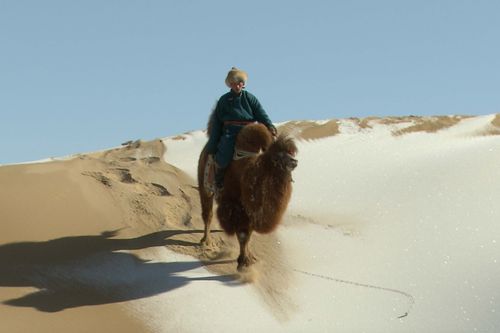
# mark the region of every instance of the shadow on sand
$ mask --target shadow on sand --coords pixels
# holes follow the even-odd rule
[[[175,245],[193,246],[198,244],[182,241],[168,239],[173,236],[184,233],[201,233],[202,231],[173,230],[157,232],[131,239],[116,239],[117,231],[104,232],[100,235],[67,237],[41,242],[23,242],[0,245],[0,287],[34,287],[40,290],[15,299],[7,300],[4,304],[23,307],[32,307],[45,312],[54,312],[76,307],[120,302],[144,298],[167,292],[184,286],[194,281],[217,281],[230,285],[239,285],[234,275],[198,277],[186,277],[179,274],[209,264],[196,261],[176,262],[153,262],[144,260],[131,253],[117,251],[135,250],[158,246]]]

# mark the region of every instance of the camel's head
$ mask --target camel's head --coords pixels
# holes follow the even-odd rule
[[[272,161],[274,165],[285,171],[291,172],[297,167],[298,163],[297,159],[295,157],[298,151],[298,150],[294,141],[292,138],[283,135],[278,137],[276,141],[269,147],[268,152],[272,157]]]

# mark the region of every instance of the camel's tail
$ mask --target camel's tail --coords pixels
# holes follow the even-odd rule
[[[216,102],[211,109],[211,110],[207,124],[207,136],[211,137],[210,136],[213,128],[213,124],[215,120],[215,112],[217,104],[217,102]]]

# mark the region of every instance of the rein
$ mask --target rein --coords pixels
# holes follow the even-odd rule
[[[235,149],[233,157],[233,160],[239,160],[245,158],[253,157],[258,155],[261,154],[261,151],[257,152],[252,152],[236,149]]]

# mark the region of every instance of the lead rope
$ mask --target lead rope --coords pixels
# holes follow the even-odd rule
[[[296,269],[288,267],[295,272],[314,277],[332,281],[339,283],[347,284],[365,288],[373,289],[378,290],[395,293],[405,296],[408,299],[409,303],[407,310],[405,313],[397,317],[397,319],[401,319],[408,316],[415,302],[414,297],[410,294],[400,290],[367,284],[355,282],[353,281],[345,280],[334,278],[328,276],[317,274],[312,273]]]

